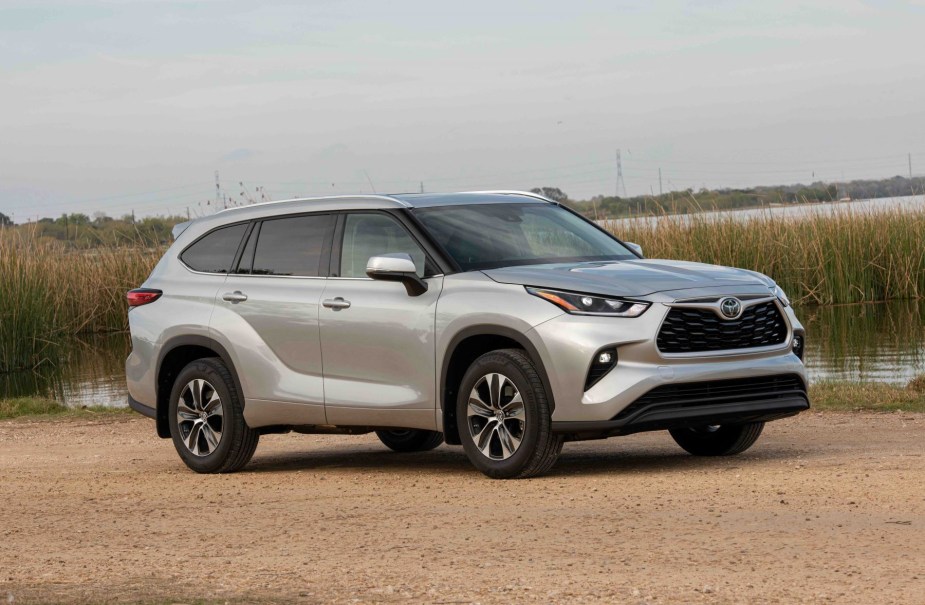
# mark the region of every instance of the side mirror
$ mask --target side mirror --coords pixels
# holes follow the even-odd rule
[[[642,247],[637,244],[629,242],[624,242],[624,244],[634,252],[641,258],[644,258],[643,251]]]
[[[428,285],[417,275],[414,263],[410,255],[406,253],[395,253],[373,256],[368,260],[366,272],[367,276],[375,280],[390,281],[397,281],[403,283],[409,296],[418,296],[427,291]]]

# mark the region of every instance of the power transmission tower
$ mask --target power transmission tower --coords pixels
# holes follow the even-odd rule
[[[626,190],[623,175],[621,152],[621,150],[617,148],[616,155],[617,174],[616,185],[616,195],[619,196],[622,187],[623,196],[626,197]]]
[[[423,181],[421,181],[420,184],[420,193],[424,194],[424,188]]]

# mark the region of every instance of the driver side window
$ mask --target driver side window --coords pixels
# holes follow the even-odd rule
[[[381,213],[359,213],[347,215],[344,226],[340,264],[340,277],[366,277],[366,267],[370,257],[390,253],[408,253],[414,262],[418,276],[423,277],[425,273],[426,255],[401,224],[393,218]]]

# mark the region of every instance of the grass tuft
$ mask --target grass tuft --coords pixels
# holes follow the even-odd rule
[[[810,386],[810,399],[814,408],[820,410],[864,411],[890,411],[925,412],[925,389],[919,390],[914,385],[921,377],[906,387],[874,382],[844,382],[828,381],[815,383]]]
[[[917,393],[925,394],[925,374],[918,376],[914,378],[908,383],[907,388]]]
[[[0,399],[0,419],[5,419],[23,416],[59,414],[68,411],[67,407],[53,400],[48,399],[27,397],[28,398]]]
[[[0,420],[23,417],[42,416],[77,416],[95,414],[119,414],[132,412],[129,408],[120,408],[101,406],[86,406],[78,408],[72,408],[51,399],[35,397],[24,397],[22,398],[0,399]]]

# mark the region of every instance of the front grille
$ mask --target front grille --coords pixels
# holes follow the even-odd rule
[[[658,349],[664,353],[681,353],[719,351],[752,348],[780,344],[786,340],[787,328],[781,313],[773,300],[746,308],[739,319],[731,320],[722,319],[712,310],[706,309],[675,307],[670,310],[663,323],[657,338]]]
[[[675,409],[703,405],[734,404],[789,398],[795,395],[806,396],[806,388],[801,378],[793,373],[768,376],[662,385],[653,389],[633,402],[617,415],[614,420],[626,419],[644,409]]]

